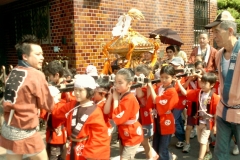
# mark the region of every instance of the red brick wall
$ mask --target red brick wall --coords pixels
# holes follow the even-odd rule
[[[51,38],[51,42],[50,46],[49,44],[42,45],[42,47],[44,51],[44,56],[46,61],[51,61],[57,58],[58,54],[60,56],[67,56],[69,59],[70,63],[70,67],[75,67],[75,59],[76,61],[75,54],[74,34],[73,25],[74,14],[73,1],[71,0],[50,0],[49,3],[50,9],[49,7],[50,17],[50,26]],[[59,53],[54,53],[53,48],[54,46],[58,46],[61,49]],[[66,40],[66,44],[62,44],[62,40],[63,36]]]
[[[194,4],[192,0],[177,0],[173,1],[165,0],[158,1],[154,0],[133,0],[129,1],[91,0],[49,0],[50,8],[50,19],[52,43],[48,44],[42,45],[45,55],[45,60],[50,61],[56,59],[57,55],[68,56],[70,61],[70,67],[76,67],[79,72],[83,73],[88,64],[94,64],[101,72],[105,58],[102,54],[102,46],[111,39],[111,32],[113,27],[115,26],[120,15],[126,13],[133,7],[139,9],[145,17],[145,20],[140,21],[132,28],[148,38],[148,33],[158,28],[162,28],[167,27],[177,31],[184,42],[182,48],[188,55],[191,52],[194,41],[193,27],[194,21]],[[16,62],[16,57],[13,49],[14,44],[12,39],[7,48],[7,62],[12,63]],[[38,1],[44,1],[42,0],[27,0],[25,1],[18,1],[8,5],[8,10],[11,11],[13,6],[21,6],[22,8]],[[210,11],[211,21],[216,18],[217,4],[216,0],[210,0]],[[53,53],[53,46],[58,46],[63,50],[59,53]],[[65,37],[67,44],[62,44],[62,37]],[[13,37],[6,35],[6,40],[15,38]],[[160,49],[165,50],[166,45],[161,45]]]
[[[123,14],[129,12],[127,11],[133,7],[139,9],[143,14],[145,16],[145,20],[139,21],[137,26],[133,27],[135,30],[148,37],[148,33],[158,28],[162,28],[167,27],[177,31],[185,44],[180,48],[190,55],[194,42],[193,26],[194,22],[194,5],[193,1],[189,1],[175,0],[174,2],[166,0],[157,1],[155,0],[146,0],[138,1],[140,0],[122,1],[112,1],[104,0],[100,2],[99,0],[85,0],[84,2],[76,0],[74,0],[74,25],[75,33],[76,53],[77,57],[76,66],[78,69],[78,71],[84,71],[85,67],[90,63],[91,63],[97,66],[100,71],[105,60],[101,52],[101,46],[103,42],[108,42],[111,38],[111,33],[112,29],[117,22],[119,16]],[[217,7],[216,6],[217,2],[211,2],[211,22],[215,15]],[[166,45],[161,45],[161,50],[165,50]]]
[[[214,21],[216,19],[217,13],[217,0],[210,0],[210,14],[209,12],[210,16],[210,22]],[[213,45],[213,40],[212,33],[210,30],[210,36],[211,42],[210,40],[210,45]]]

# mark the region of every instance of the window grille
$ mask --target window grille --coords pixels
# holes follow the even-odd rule
[[[49,18],[50,20],[49,11],[49,6],[47,5],[43,5],[45,6],[40,6],[23,11],[15,14],[14,18],[15,22],[15,26],[16,40],[17,42],[23,35],[28,34],[32,34],[36,36],[37,36],[38,39],[40,39],[42,44],[50,44],[50,23]]]
[[[210,4],[209,1],[211,0],[194,0],[194,46],[198,46],[199,44],[198,39],[199,33],[205,30],[204,26],[208,24],[209,22],[209,7],[210,9],[209,4]]]

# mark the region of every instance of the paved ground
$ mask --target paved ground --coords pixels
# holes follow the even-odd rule
[[[199,144],[196,137],[190,141],[191,145],[191,149],[190,153],[182,153],[182,150],[175,147],[176,142],[177,144],[177,140],[174,136],[171,141],[170,147],[170,151],[177,155],[178,156],[178,160],[197,160],[198,158]],[[119,160],[118,148],[118,144],[112,144],[111,147],[111,160]],[[138,152],[135,157],[136,160],[146,160],[143,148],[140,146],[138,150]],[[236,156],[232,155],[229,151],[230,157],[230,159],[228,160],[240,160],[240,155]],[[231,145],[230,151],[232,151],[233,147],[233,142]],[[213,148],[211,148],[212,154],[213,152]]]
[[[174,136],[171,141],[170,147],[170,151],[174,153],[178,156],[178,160],[197,160],[198,156],[199,145],[197,141],[197,138],[192,139],[191,142],[191,149],[190,153],[182,153],[181,149],[177,149],[175,146],[177,140]],[[119,160],[119,150],[118,143],[112,143],[111,146],[111,160]],[[145,157],[143,148],[140,146],[135,157],[136,160],[143,160],[147,159]],[[0,147],[0,160],[6,160],[5,157],[6,152],[5,149],[4,149]],[[230,153],[230,160],[240,160],[240,155],[236,156],[235,156]],[[46,132],[42,131],[39,133],[41,134],[43,139],[45,139],[45,133]],[[233,147],[233,142],[230,149],[231,152]],[[211,149],[213,153],[213,148],[211,148]],[[114,138],[116,138],[115,136]]]

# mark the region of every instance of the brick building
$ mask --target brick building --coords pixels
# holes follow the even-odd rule
[[[118,17],[133,7],[139,9],[145,17],[145,20],[139,21],[137,26],[134,29],[147,37],[150,32],[158,28],[170,28],[177,31],[184,43],[182,49],[189,55],[193,46],[197,44],[196,37],[198,31],[202,30],[204,25],[215,18],[217,11],[217,0],[127,0],[39,0],[0,0],[0,48],[1,64],[7,65],[11,64],[16,65],[17,59],[14,47],[17,41],[23,34],[32,33],[37,35],[42,41],[42,45],[44,52],[45,61],[50,61],[57,58],[58,55],[65,56],[69,58],[70,67],[76,67],[81,74],[89,63],[98,67],[99,71],[102,68],[105,58],[101,53],[102,46],[111,39],[111,33],[112,29],[116,24]],[[58,46],[60,51],[56,53],[53,51],[54,46]],[[164,50],[166,45],[161,45],[161,49]]]

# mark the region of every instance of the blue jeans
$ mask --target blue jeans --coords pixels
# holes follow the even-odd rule
[[[153,120],[155,120],[156,130],[153,136],[153,149],[158,153],[159,157],[160,160],[172,160],[172,154],[169,152],[168,147],[170,143],[172,134],[166,135],[161,135],[161,131],[159,121],[159,116],[156,116],[158,117]]]
[[[240,124],[230,123],[222,119],[221,117],[217,116],[216,120],[217,122],[217,127],[216,142],[214,152],[214,159],[217,160],[227,160],[231,159],[229,157],[230,143],[233,135],[235,136],[237,143],[237,144],[240,149]]]
[[[173,113],[175,120],[175,126],[176,132],[175,130],[175,135],[179,142],[180,141],[182,142],[185,141],[185,134],[184,125],[182,120],[182,116],[181,115],[183,110],[175,109],[173,109]]]

